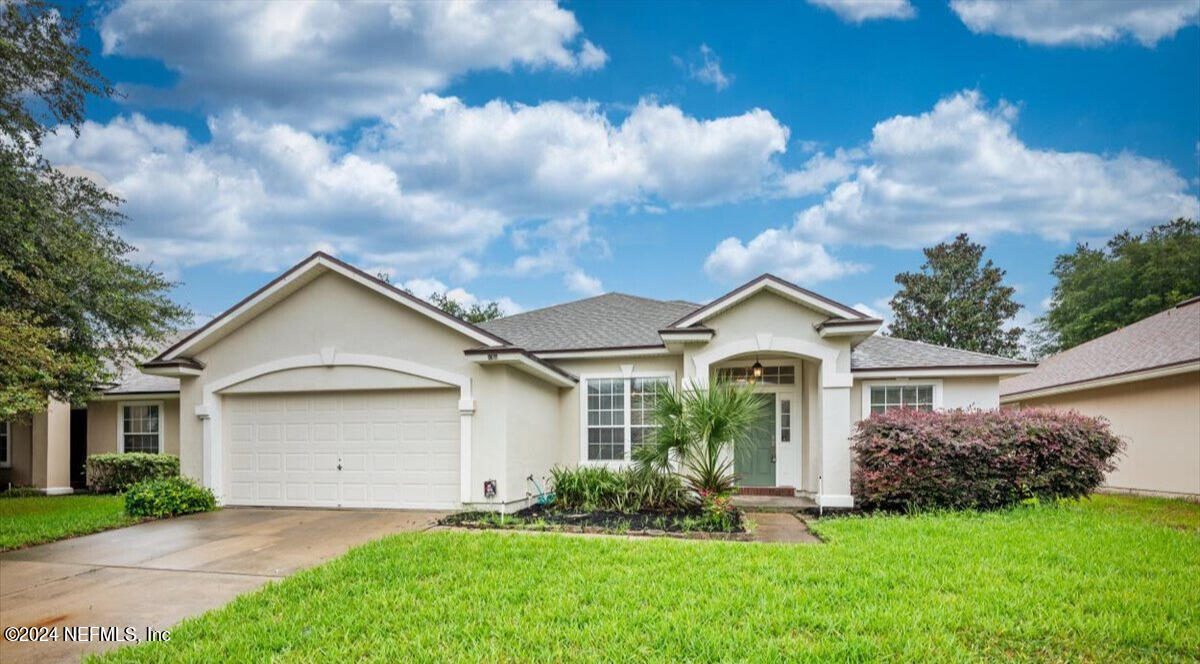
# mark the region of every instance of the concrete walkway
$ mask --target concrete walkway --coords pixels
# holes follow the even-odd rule
[[[237,595],[339,555],[354,546],[391,533],[428,529],[442,514],[436,512],[228,508],[221,511],[153,522],[0,554],[0,627],[35,626],[58,628],[59,641],[39,643],[8,642],[0,635],[0,663],[13,664],[24,662],[76,662],[83,654],[117,647],[122,643],[63,641],[64,627],[134,627],[140,640],[145,638],[146,628],[165,629],[185,618],[223,605]]]
[[[818,543],[822,541],[811,533],[805,521],[797,513],[773,512],[748,512],[747,517],[757,525],[753,533],[754,541],[763,542],[811,543]]]

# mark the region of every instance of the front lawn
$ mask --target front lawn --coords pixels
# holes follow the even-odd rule
[[[1200,536],[1195,524],[1200,505],[1107,496],[1084,502],[1017,508],[1000,512],[828,519],[814,525],[827,544],[806,546],[489,533],[434,533],[397,535],[359,547],[341,558],[274,584],[172,629],[171,641],[126,648],[93,660],[103,662],[315,661],[530,662],[686,661],[959,662],[1193,662],[1200,651]]]
[[[66,496],[0,497],[0,551],[14,549],[128,525],[139,520],[125,516],[123,496],[118,495],[64,495]]]

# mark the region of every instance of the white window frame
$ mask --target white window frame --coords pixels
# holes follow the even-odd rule
[[[4,440],[5,452],[4,461],[0,463],[0,468],[12,468],[12,431],[10,422],[0,422],[0,426],[4,431]]]
[[[600,466],[619,468],[631,466],[633,462],[631,455],[631,421],[632,417],[631,392],[632,379],[641,378],[653,378],[666,379],[669,387],[673,392],[676,388],[676,374],[672,371],[628,371],[579,375],[580,406],[579,411],[579,465]],[[624,388],[624,460],[592,460],[588,459],[587,380],[621,380]]]
[[[151,400],[118,401],[116,418],[117,422],[117,449],[119,453],[125,453],[124,408],[128,406],[157,406],[159,419],[158,434],[158,447],[157,454],[164,454],[165,409],[163,401]]]
[[[870,380],[861,382],[861,399],[862,409],[859,418],[865,420],[871,416],[871,387],[902,386],[922,386],[933,385],[933,411],[943,410],[943,379],[911,378],[898,378],[886,380]]]

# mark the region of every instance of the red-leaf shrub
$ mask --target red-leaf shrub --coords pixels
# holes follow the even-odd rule
[[[859,422],[852,441],[855,464],[852,482],[856,503],[866,509],[900,510],[941,508],[964,509],[989,509],[1013,504],[1028,498],[1048,499],[1085,496],[1101,484],[1105,474],[1115,468],[1115,456],[1125,446],[1103,419],[1083,416],[1077,413],[1047,410],[952,411],[934,412],[898,409]]]

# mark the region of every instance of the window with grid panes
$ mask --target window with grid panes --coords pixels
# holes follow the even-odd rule
[[[881,385],[870,387],[870,410],[872,414],[883,413],[896,408],[908,408],[929,411],[933,410],[933,385]]]
[[[129,452],[160,453],[160,409],[158,404],[130,404],[122,406],[122,451]]]

